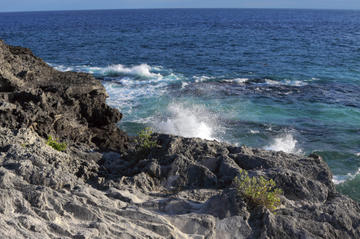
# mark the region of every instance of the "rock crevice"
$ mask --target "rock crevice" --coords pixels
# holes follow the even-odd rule
[[[328,166],[319,156],[313,155],[309,157],[242,147],[212,141],[159,134],[152,135],[158,146],[145,151],[115,125],[122,117],[120,112],[106,105],[106,93],[101,83],[88,74],[56,71],[25,48],[8,46],[0,40],[0,238],[195,238],[335,238],[360,238],[360,207],[358,203],[336,192]],[[250,204],[238,194],[232,183],[234,178],[239,175],[241,169],[247,170],[250,176],[262,176],[268,179],[273,179],[284,192],[281,198],[281,206],[274,214],[263,207]],[[59,152],[46,144],[46,138],[50,135],[68,143],[68,148],[63,152]]]

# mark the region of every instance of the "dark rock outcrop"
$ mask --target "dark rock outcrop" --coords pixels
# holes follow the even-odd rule
[[[204,200],[203,206],[198,209],[199,212],[212,215],[219,219],[227,218],[228,223],[233,223],[230,218],[237,216],[246,218],[243,223],[250,226],[249,231],[243,234],[236,230],[236,235],[242,238],[360,238],[360,207],[358,203],[336,192],[332,179],[332,175],[327,165],[319,156],[313,155],[309,157],[288,154],[281,152],[274,152],[244,147],[237,147],[213,141],[164,135],[158,135],[156,138],[160,146],[152,151],[149,155],[130,168],[124,162],[125,158],[113,159],[111,167],[104,166],[107,171],[107,175],[113,186],[128,184],[140,189],[151,190],[165,189],[178,195],[184,192],[198,190],[198,194],[187,196],[188,203]],[[282,204],[281,208],[274,214],[265,209],[253,208],[231,191],[233,178],[240,174],[240,169],[246,169],[251,176],[262,176],[273,179],[284,192],[281,198]],[[182,214],[193,210],[187,209],[184,213],[182,206],[185,202],[172,203],[179,206],[172,214]],[[209,197],[200,194],[203,189],[218,192]],[[116,181],[117,175],[128,175],[125,180]],[[168,212],[165,208],[164,213]]]
[[[297,156],[242,147],[234,147],[223,143],[163,135],[155,136],[160,146],[150,151],[148,155],[137,160],[129,155],[125,157],[117,153],[104,153],[92,152],[86,147],[74,154],[59,152],[46,145],[43,139],[30,129],[22,129],[14,131],[0,127],[0,234],[5,238],[220,238],[360,238],[360,207],[358,203],[336,192],[331,181],[331,174],[325,163],[319,158]],[[250,175],[262,175],[267,178],[273,178],[285,194],[281,197],[281,206],[275,214],[264,208],[248,204],[237,192],[228,178],[238,174],[245,161]]]
[[[106,91],[99,81],[89,74],[69,72],[60,72],[49,66],[39,58],[33,55],[29,49],[18,47],[9,46],[0,41],[0,126],[12,129],[27,128],[33,128],[40,136],[45,137],[52,135],[73,144],[80,143],[91,144],[103,150],[123,150],[126,145],[127,137],[115,124],[123,117],[120,112],[106,105]]]
[[[121,113],[105,105],[106,93],[101,84],[88,74],[55,71],[25,48],[7,46],[0,41],[0,238],[220,238],[360,238],[360,207],[358,203],[336,192],[328,165],[317,155],[308,157],[234,146],[219,142],[165,135],[152,135],[158,146],[146,151],[128,139],[116,126],[116,122],[121,119]],[[251,205],[238,194],[232,183],[242,168],[246,169],[250,176],[261,176],[273,180],[285,192],[281,197],[281,206],[275,214],[260,206]],[[70,147],[64,152],[58,152],[45,143],[47,135],[55,136],[67,141]]]

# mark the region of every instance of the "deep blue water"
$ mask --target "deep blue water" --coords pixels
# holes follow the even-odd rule
[[[47,62],[60,70],[70,70],[90,72],[102,81],[110,96],[108,103],[122,111],[125,119],[118,125],[130,134],[135,134],[143,127],[150,126],[157,131],[192,137],[199,137],[300,154],[316,152],[322,155],[334,173],[338,189],[360,201],[360,11],[227,9],[184,9],[168,10],[132,10],[0,13],[0,38],[9,44],[28,47]]]

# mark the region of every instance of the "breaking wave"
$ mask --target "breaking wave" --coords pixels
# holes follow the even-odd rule
[[[249,79],[247,78],[236,78],[234,79],[225,79],[224,82],[233,83],[239,84],[243,84],[249,81]]]
[[[309,84],[305,81],[295,80],[290,80],[286,79],[278,81],[279,80],[265,79],[258,79],[240,78],[236,78],[232,79],[224,79],[223,82],[241,85],[248,84],[263,86],[280,86],[278,85],[285,86],[294,86],[299,87],[308,85]]]
[[[358,170],[354,173],[349,173],[345,175],[334,175],[332,180],[334,183],[335,184],[341,184],[347,182],[345,181],[350,181],[355,179],[360,173],[360,168],[358,168]]]
[[[273,139],[272,143],[269,145],[264,147],[265,150],[280,151],[282,151],[288,153],[298,154],[302,154],[302,150],[299,148],[298,147],[298,142],[291,133],[287,133],[285,134],[280,136]]]
[[[113,64],[115,65],[111,65],[103,67],[83,66],[74,66],[70,67],[61,65],[54,66],[57,70],[64,71],[70,71],[85,72],[93,74],[97,76],[111,76],[130,75],[142,77],[147,77],[158,78],[163,76],[160,73],[154,72],[159,70],[161,68],[157,67],[152,67],[147,64],[142,64],[129,67],[125,66],[121,64]]]
[[[89,71],[88,72],[96,75],[97,74],[109,76],[126,75],[131,75],[143,77],[156,78],[162,77],[161,73],[156,73],[152,72],[152,67],[146,64],[142,64],[133,66],[131,67],[127,67],[121,64],[116,64],[118,65],[112,65],[105,67],[88,67]]]
[[[155,122],[154,128],[159,132],[186,137],[194,137],[211,140],[216,140],[220,141],[217,137],[217,135],[222,128],[217,124],[217,118],[215,114],[208,111],[204,106],[194,105],[187,106],[187,105],[180,103],[170,103],[167,108],[166,116],[159,119]]]

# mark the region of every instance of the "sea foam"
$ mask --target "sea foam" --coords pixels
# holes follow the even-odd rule
[[[247,78],[236,78],[234,79],[225,79],[224,82],[233,83],[239,84],[243,84],[247,82],[248,81],[250,80]]]
[[[236,78],[232,79],[224,79],[223,82],[236,84],[241,85],[248,84],[252,84],[262,86],[294,86],[299,87],[308,85],[308,83],[304,81],[296,80],[292,80],[286,79],[278,81],[278,80],[267,79],[267,78],[261,80],[245,78]]]
[[[159,73],[155,73],[151,71],[152,67],[146,64],[142,64],[133,66],[131,67],[127,67],[121,64],[115,64],[117,65],[112,65],[105,67],[89,67],[87,70],[89,73],[105,75],[132,75],[144,77],[153,77],[157,78],[163,76]]]
[[[358,170],[354,173],[349,173],[345,175],[334,175],[332,180],[334,184],[340,184],[345,182],[349,180],[353,180],[354,178],[360,174],[360,168],[358,168]]]
[[[272,143],[269,145],[264,147],[264,149],[269,150],[278,151],[282,151],[288,153],[298,154],[302,154],[302,150],[298,148],[298,142],[291,133],[286,133],[282,135],[274,138]]]
[[[290,80],[286,79],[279,81],[269,79],[265,79],[265,85],[276,86],[276,85],[291,86],[299,87],[309,85],[306,82],[298,80]]]
[[[155,129],[160,132],[170,134],[177,135],[185,137],[196,137],[204,139],[212,140],[216,140],[216,133],[219,128],[216,123],[216,116],[205,109],[205,107],[197,105],[193,105],[189,106],[184,104],[171,103],[167,108],[167,115],[165,119],[158,120],[155,124]]]
[[[162,69],[159,67],[152,67],[147,64],[143,64],[132,66],[127,66],[120,64],[115,64],[103,67],[90,66],[82,65],[78,66],[74,66],[54,65],[50,64],[56,69],[60,71],[68,71],[85,72],[93,74],[99,76],[109,76],[130,75],[144,77],[149,77],[158,78],[163,76],[159,73],[152,72]]]

